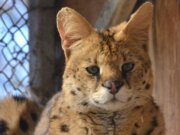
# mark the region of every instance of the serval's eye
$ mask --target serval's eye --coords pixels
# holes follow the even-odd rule
[[[94,75],[98,75],[99,73],[99,67],[97,66],[90,66],[86,68],[87,72],[90,74]]]
[[[127,73],[131,71],[134,67],[134,63],[124,63],[122,66],[122,71],[123,73]]]

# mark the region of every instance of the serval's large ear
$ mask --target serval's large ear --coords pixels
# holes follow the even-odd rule
[[[86,19],[83,17],[78,13],[74,10],[70,8],[66,7],[60,10],[57,15],[57,25],[58,31],[60,35],[62,42],[62,47],[64,51],[67,60],[70,55],[71,51],[70,51],[78,42],[78,41],[82,40],[82,39],[87,37],[92,33],[93,29]]]
[[[121,38],[121,35],[125,35],[128,39],[132,39],[136,41],[147,42],[148,36],[149,28],[152,22],[153,8],[153,7],[152,3],[148,2],[146,2],[133,14],[132,14],[130,19],[123,27],[119,27],[122,29],[116,35],[116,39]],[[118,30],[118,27],[117,28]]]
[[[124,32],[133,38],[137,39],[138,40],[143,40],[147,41],[148,36],[149,28],[152,22],[153,8],[153,7],[152,3],[148,2],[147,2],[143,4],[131,17],[126,26],[124,30]],[[143,39],[138,39],[141,38]]]

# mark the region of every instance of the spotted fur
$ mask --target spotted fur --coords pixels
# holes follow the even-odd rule
[[[0,135],[32,135],[34,131],[35,126],[38,120],[39,114],[40,116],[41,109],[37,104],[29,99],[26,98],[21,96],[14,96],[12,97],[6,97],[5,99],[1,100],[0,101]]]
[[[153,80],[151,66],[151,62],[148,55],[148,49],[147,51],[149,25],[151,24],[152,12],[153,7],[151,3],[145,3],[131,18],[129,21],[105,30],[98,31],[93,29],[89,23],[80,15],[75,10],[68,8],[64,8],[60,10],[57,16],[57,22],[58,30],[62,40],[62,45],[66,58],[66,66],[63,78],[63,83],[62,92],[53,98],[46,108],[39,124],[34,135],[164,135],[164,122],[162,114],[159,108],[155,103],[152,96]],[[125,73],[122,66],[126,63],[133,63],[134,66],[126,67],[129,72]],[[40,129],[41,125],[42,126],[47,128]]]

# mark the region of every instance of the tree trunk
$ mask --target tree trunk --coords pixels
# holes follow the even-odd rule
[[[165,115],[166,126],[167,132],[166,130],[166,135],[179,135],[180,129],[180,82],[179,84],[180,76],[180,63],[177,61],[180,60],[180,1],[176,0],[154,0],[155,8],[153,30],[153,42],[155,67],[156,71],[155,72],[155,87],[154,94],[156,98],[156,99],[162,107],[164,115]]]

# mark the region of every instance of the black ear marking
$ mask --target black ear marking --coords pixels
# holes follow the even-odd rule
[[[4,120],[0,120],[0,134],[1,134],[5,133],[8,129],[8,125],[7,124]]]

